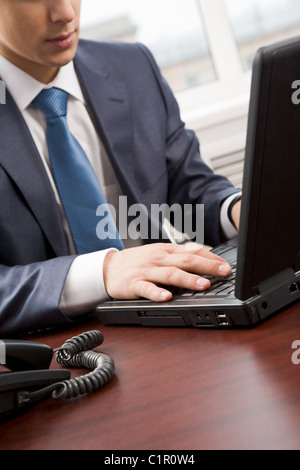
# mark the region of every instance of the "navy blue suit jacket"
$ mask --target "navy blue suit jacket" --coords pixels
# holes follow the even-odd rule
[[[225,178],[213,174],[200,158],[198,139],[193,132],[186,130],[180,118],[177,104],[168,86],[162,78],[157,66],[150,53],[144,46],[114,43],[97,43],[89,41],[80,41],[74,64],[85,97],[93,113],[95,125],[105,146],[123,191],[127,195],[129,204],[141,203],[150,208],[151,204],[196,203],[205,204],[205,242],[214,246],[221,241],[219,222],[220,205],[224,199],[237,191]],[[59,310],[58,306],[66,277],[74,257],[69,255],[66,241],[53,192],[36,147],[25,122],[14,101],[8,94],[6,104],[0,106],[0,337],[13,336],[20,332],[71,323]]]

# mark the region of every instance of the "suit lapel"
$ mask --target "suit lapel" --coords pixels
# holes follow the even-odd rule
[[[25,122],[21,114],[8,92],[6,105],[0,106],[0,122],[2,123],[0,129],[0,163],[18,187],[49,241],[54,251],[57,256],[66,255],[68,251],[63,229],[59,215],[56,201],[46,172],[36,147]]]
[[[95,123],[119,181],[122,188],[128,199],[131,204],[138,200],[138,195],[133,192],[137,186],[134,181],[133,164],[133,148],[132,125],[132,117],[128,92],[124,83],[112,76],[100,59],[96,62],[89,58],[85,50],[83,53],[79,47],[74,63],[77,75],[85,97],[95,119]]]

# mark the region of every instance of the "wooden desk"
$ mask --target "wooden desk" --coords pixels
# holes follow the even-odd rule
[[[168,329],[101,326],[94,320],[80,327],[33,338],[54,348],[61,346],[66,339],[89,329],[98,328],[105,334],[105,340],[100,349],[113,357],[116,365],[116,376],[102,390],[88,397],[72,402],[56,402],[50,399],[37,405],[25,414],[0,426],[0,449],[39,449],[170,450],[221,449],[300,449],[300,367],[292,363],[292,342],[300,338],[300,303],[254,329],[233,331],[182,329]],[[79,375],[83,371],[74,371],[73,375]]]

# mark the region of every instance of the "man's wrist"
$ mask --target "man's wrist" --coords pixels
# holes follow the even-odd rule
[[[109,249],[81,255],[75,258],[68,273],[63,290],[59,307],[61,312],[70,317],[80,316],[85,313],[96,308],[98,304],[109,299],[104,283],[103,274],[103,266],[106,255],[111,251],[115,251],[115,248]]]
[[[236,225],[230,220],[229,215],[233,207],[231,203],[239,197],[241,197],[241,191],[237,192],[239,193],[235,193],[225,199],[221,207],[220,218],[221,228],[223,235],[225,239],[229,240],[237,236],[238,232],[236,228]],[[231,204],[231,210],[228,209]],[[231,214],[231,218],[232,220],[232,216]]]
[[[236,224],[233,218],[233,208],[237,202],[241,201],[242,197],[242,195],[241,194],[237,194],[236,197],[233,198],[228,207],[228,216],[229,220],[233,226],[237,229]]]

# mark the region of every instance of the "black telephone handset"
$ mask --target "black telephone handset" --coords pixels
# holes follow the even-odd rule
[[[96,391],[107,383],[114,374],[114,361],[109,356],[91,350],[103,342],[104,338],[102,333],[96,330],[88,332],[67,340],[63,346],[54,351],[47,345],[28,341],[0,340],[0,363],[10,370],[0,372],[0,419],[7,419],[41,400],[51,396],[56,400],[81,396]],[[54,353],[57,363],[66,367],[86,367],[93,370],[88,374],[70,380],[69,370],[59,369],[49,369]]]

